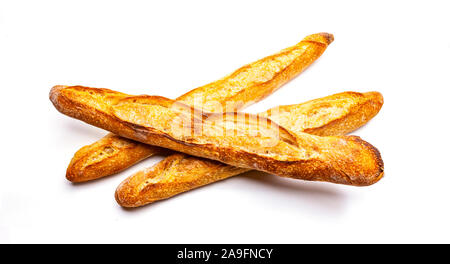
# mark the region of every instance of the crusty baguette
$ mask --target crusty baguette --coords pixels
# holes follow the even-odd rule
[[[138,172],[124,180],[117,188],[115,194],[116,201],[123,207],[139,207],[160,200],[169,198],[180,193],[184,192],[249,171],[249,169],[230,166],[220,162],[179,153],[170,156],[152,167]],[[383,103],[383,98],[381,94],[376,92],[363,93],[345,92],[310,101],[302,104],[278,107],[259,114],[260,116],[267,117],[294,133],[307,132],[314,135],[327,136],[333,136],[344,135],[351,132],[365,124],[379,112]]]
[[[368,143],[355,136],[338,136],[322,137],[300,132],[294,133],[264,117],[236,112],[220,113],[207,113],[184,104],[159,96],[131,96],[123,98],[121,94],[113,96],[116,92],[106,89],[100,89],[76,86],[54,86],[50,93],[50,98],[57,110],[67,115],[112,132],[118,135],[144,143],[174,150],[195,156],[216,160],[233,166],[259,170],[285,177],[307,180],[321,181],[360,186],[369,185],[378,181],[383,176],[383,163],[378,150]]]
[[[181,96],[177,100],[203,109],[210,112],[223,112],[225,108],[229,111],[235,111],[260,100],[269,95],[282,85],[300,73],[319,57],[333,40],[333,35],[326,33],[318,33],[306,37],[301,42],[278,53],[242,67],[224,78],[204,86],[195,89]],[[160,152],[160,148],[144,144],[112,134],[106,136],[93,144],[84,147],[75,153],[67,169],[66,178],[73,182],[81,182],[99,178],[113,174],[125,169],[141,160]]]

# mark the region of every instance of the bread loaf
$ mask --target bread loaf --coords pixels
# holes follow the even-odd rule
[[[321,181],[360,186],[369,185],[378,181],[383,176],[383,162],[377,149],[357,136],[334,136],[322,137],[300,132],[294,133],[265,117],[237,112],[221,113],[208,113],[160,96],[123,96],[123,94],[106,89],[100,89],[77,86],[54,86],[50,93],[50,98],[54,105],[60,112],[125,137],[144,143],[174,150],[195,156],[219,161],[233,166],[263,171],[285,177],[307,180]]]
[[[318,33],[306,37],[299,43],[280,52],[244,66],[224,78],[193,90],[177,98],[178,101],[212,112],[235,111],[260,100],[269,95],[282,85],[296,76],[306,68],[319,57],[333,40],[333,35],[326,33]],[[156,147],[144,144],[111,133],[91,145],[83,147],[75,153],[67,169],[66,178],[73,182],[81,182],[99,178],[119,172],[140,161],[155,154],[160,153],[161,149]]]
[[[141,206],[174,196],[181,193],[249,171],[249,169],[230,166],[217,161],[191,156],[179,153],[170,156],[152,167],[140,171],[124,180],[117,188],[115,193],[116,201],[123,207],[136,207]],[[345,135],[365,124],[379,112],[383,103],[383,98],[381,94],[376,92],[363,93],[345,92],[309,101],[302,104],[278,107],[259,114],[260,116],[267,117],[294,133],[307,132],[314,135],[327,136]]]

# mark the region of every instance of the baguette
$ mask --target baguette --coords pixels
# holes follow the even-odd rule
[[[278,53],[242,67],[224,78],[204,86],[195,89],[177,98],[178,101],[201,108],[210,112],[223,112],[224,108],[230,111],[236,111],[260,100],[272,93],[282,85],[300,73],[319,57],[333,40],[333,35],[326,33],[319,33],[308,36],[296,45],[283,50]],[[144,144],[128,139],[110,133],[100,140],[77,151],[71,161],[67,169],[66,178],[73,182],[81,182],[95,179],[117,173],[144,159],[160,152],[161,148]]]
[[[336,136],[322,137],[300,132],[294,133],[264,117],[236,112],[220,113],[207,113],[184,104],[159,96],[130,96],[120,99],[111,95],[118,93],[107,89],[100,89],[77,86],[54,86],[50,93],[50,98],[57,110],[62,113],[127,138],[144,143],[174,150],[195,156],[216,160],[233,166],[263,171],[285,177],[298,179],[320,181],[359,186],[371,185],[379,180],[383,174],[383,162],[377,149],[357,136]]]
[[[179,153],[170,156],[152,167],[138,172],[124,180],[117,188],[115,194],[116,201],[123,207],[136,207],[141,206],[174,196],[181,193],[249,171],[249,169],[230,166],[220,162]],[[259,114],[259,116],[266,117],[295,133],[306,132],[310,134],[322,136],[331,136],[344,135],[353,131],[365,124],[377,114],[383,105],[383,98],[381,94],[376,92],[363,93],[345,92],[310,101],[302,104],[278,107]]]

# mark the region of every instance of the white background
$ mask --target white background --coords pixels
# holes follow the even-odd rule
[[[439,1],[286,1],[154,1],[0,1],[0,59],[1,123],[0,242],[85,242],[212,243],[395,242],[450,242],[450,188],[448,128],[449,115],[450,31],[449,1]],[[154,157],[117,175],[85,184],[72,184],[65,179],[65,170],[75,150],[102,137],[106,132],[59,114],[48,100],[48,91],[57,84],[104,87],[132,94],[153,94],[174,98],[191,89],[218,79],[243,65],[295,44],[307,35],[323,31],[334,33],[335,40],[321,58],[305,72],[265,100],[246,110],[255,113],[277,105],[297,103],[343,91],[381,91],[386,101],[380,113],[366,126],[354,133],[378,147],[385,161],[385,177],[375,185],[363,188],[291,180],[254,172],[195,190],[165,201],[133,210],[126,210],[117,205],[113,196],[116,186],[131,173],[157,162],[162,157]]]

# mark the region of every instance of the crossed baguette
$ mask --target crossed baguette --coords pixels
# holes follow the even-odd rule
[[[334,38],[330,33],[312,34],[294,46],[241,68],[220,80],[194,90],[176,99],[180,102],[201,106],[203,110],[220,112],[231,109],[235,111],[245,106],[260,100],[297,75],[321,55]],[[203,185],[239,174],[250,169],[229,166],[216,161],[180,154],[173,154],[153,167],[137,173],[124,181],[116,190],[116,199],[120,205],[134,207],[170,197],[177,194]],[[269,117],[294,132],[305,132],[318,135],[340,135],[350,132],[370,120],[379,110],[382,104],[382,96],[376,92],[363,94],[348,92],[314,100],[298,105],[280,107],[280,112],[275,114],[270,110],[258,116]],[[163,149],[139,143],[110,133],[98,142],[82,148],[75,154],[67,171],[67,178],[73,182],[90,180],[112,174],[128,167],[142,159],[164,150]],[[382,162],[380,157],[377,161],[381,170],[378,180],[382,175]],[[115,96],[127,96],[116,92]],[[352,184],[361,184],[347,179]],[[297,121],[292,123],[293,117],[297,117]],[[377,151],[373,148],[375,155],[379,156]],[[218,106],[210,102],[219,102]],[[313,123],[314,115],[317,117]]]
[[[242,67],[224,78],[204,86],[195,89],[179,97],[177,101],[196,106],[210,112],[222,112],[225,108],[229,111],[236,111],[246,106],[259,101],[272,93],[282,85],[296,76],[305,69],[321,55],[333,40],[333,35],[326,33],[319,33],[305,37],[302,41],[271,56],[266,57],[250,64]],[[161,152],[161,148],[147,145],[112,134],[108,135],[92,144],[84,147],[77,151],[68,166],[66,175],[67,179],[73,182],[83,182],[107,176],[121,171],[146,158]]]
[[[378,181],[383,175],[383,162],[377,149],[357,136],[317,136],[301,132],[291,131],[264,117],[237,112],[227,113],[208,113],[173,100],[158,96],[131,96],[110,90],[77,86],[54,86],[50,93],[50,99],[59,112],[112,132],[118,135],[144,143],[174,150],[195,156],[219,161],[233,166],[263,171],[280,176],[298,179],[328,182],[360,186],[370,185]]]
[[[136,207],[145,205],[159,200],[166,199],[178,194],[249,171],[249,169],[231,166],[212,160],[190,156],[182,153],[172,155],[150,168],[140,171],[129,177],[120,184],[115,193],[116,200],[122,207]],[[383,98],[381,94],[376,92],[363,93],[345,92],[305,102],[303,104],[283,106],[268,110],[258,115],[266,117],[295,133],[304,132],[315,135],[326,136],[344,135],[353,131],[365,124],[377,114],[383,105]]]

